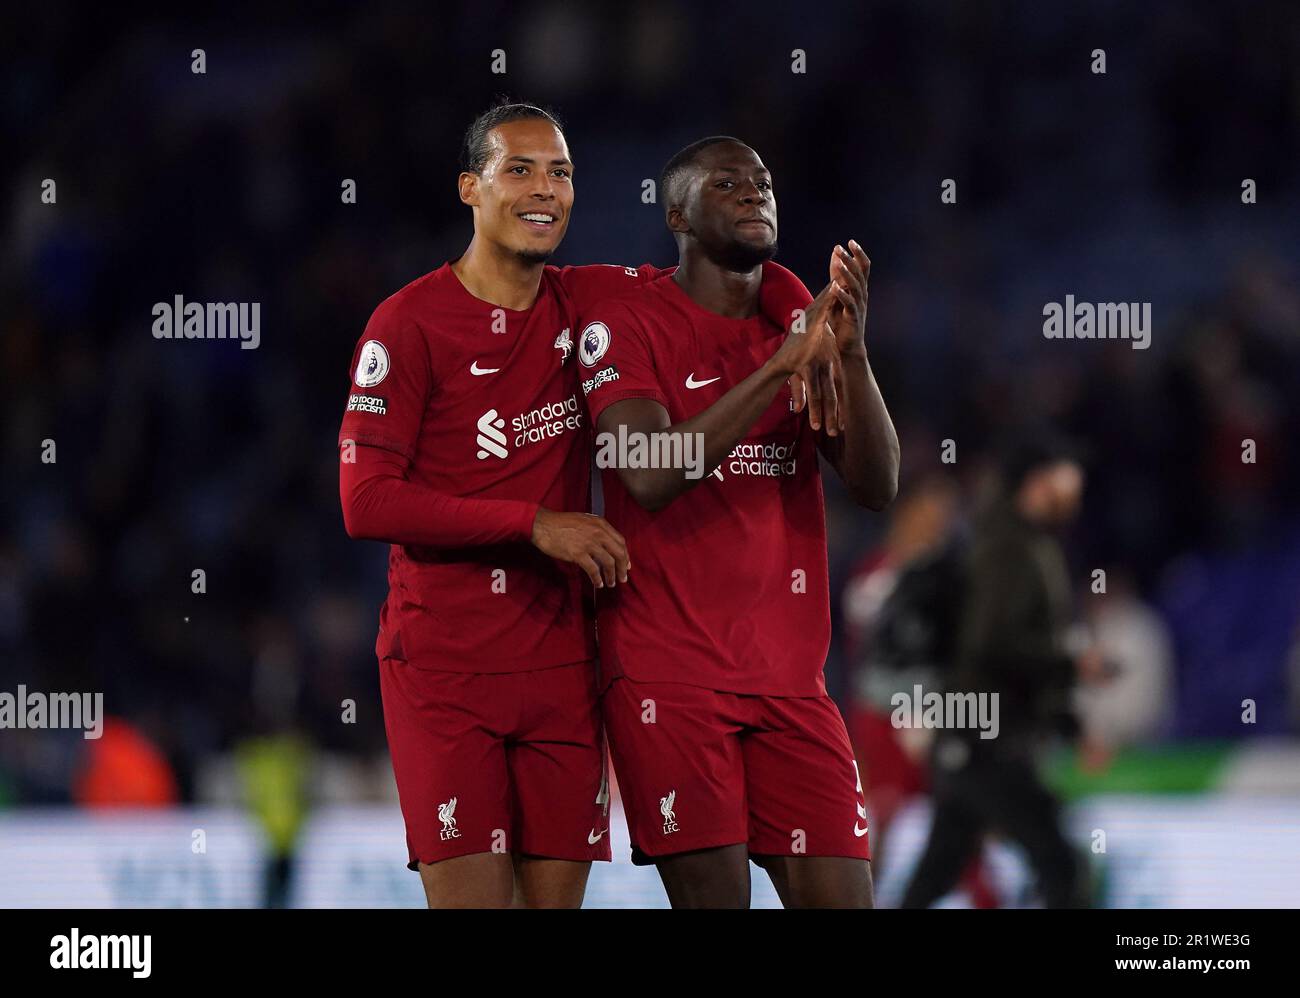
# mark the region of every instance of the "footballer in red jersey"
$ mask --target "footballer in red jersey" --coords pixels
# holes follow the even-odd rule
[[[630,565],[625,539],[603,519],[590,514],[590,434],[578,384],[572,335],[579,309],[662,273],[652,268],[546,266],[566,230],[573,203],[572,165],[561,129],[546,112],[528,105],[502,105],[478,117],[467,132],[458,194],[473,210],[474,236],[464,255],[404,287],[377,307],[352,355],[352,383],[339,435],[341,501],[349,536],[389,542],[389,595],[381,611],[377,643],[386,730],[407,834],[410,867],[420,871],[430,906],[580,905],[591,860],[609,859],[606,767],[598,703],[590,590],[626,583]],[[808,295],[794,276],[774,266],[766,294],[782,317]]]
[[[684,149],[666,166],[660,189],[680,254],[677,272],[585,312],[578,349],[585,399],[597,431],[597,462],[604,470],[605,515],[635,553],[636,570],[628,584],[598,594],[604,719],[637,861],[656,863],[673,907],[748,905],[750,858],[768,871],[785,906],[870,906],[872,899],[865,803],[844,721],[826,692],[822,673],[830,637],[826,537],[819,449],[860,504],[880,510],[895,496],[898,440],[867,361],[864,335],[869,261],[856,243],[834,248],[829,284],[809,309],[805,329],[788,332],[759,313],[760,266],[776,252],[777,220],[771,177],[755,151],[735,139],[715,136]],[[812,365],[822,372],[801,378],[839,399],[839,417],[802,416],[803,389],[787,381]],[[658,454],[687,453],[692,438],[703,453],[694,470],[635,456],[635,447]]]

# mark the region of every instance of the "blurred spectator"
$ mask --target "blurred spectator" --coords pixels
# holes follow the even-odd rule
[[[167,760],[153,743],[130,723],[118,718],[104,719],[102,735],[98,739],[85,740],[86,754],[73,779],[72,795],[75,802],[86,807],[165,807],[178,803],[179,797],[176,779]]]
[[[309,811],[308,782],[312,760],[311,746],[297,736],[285,735],[248,739],[240,743],[235,752],[245,804],[257,820],[266,840],[268,861],[264,876],[264,908],[285,908],[299,834]]]
[[[901,571],[920,557],[939,548],[951,535],[958,510],[958,491],[948,477],[934,474],[896,498],[883,542],[862,558],[844,589],[845,650],[853,677],[847,721],[872,819],[872,849],[877,861],[884,850],[889,826],[898,808],[926,785],[921,761],[928,746],[928,731],[913,729],[897,730],[890,722],[890,698],[899,689],[910,690],[914,681],[932,684],[938,677],[938,664],[893,663],[887,668],[877,661],[876,629],[882,609],[894,591]]]
[[[1106,573],[1107,592],[1086,597],[1087,617],[1092,640],[1107,663],[1111,674],[1108,683],[1077,686],[1074,695],[1088,759],[1098,766],[1121,749],[1133,744],[1154,741],[1164,733],[1173,711],[1173,675],[1172,644],[1169,629],[1157,612],[1137,596],[1122,569],[1112,568]]]
[[[845,649],[853,680],[846,717],[871,818],[872,854],[877,870],[884,862],[894,816],[909,800],[929,790],[926,758],[933,734],[925,728],[898,728],[891,721],[891,700],[898,691],[911,692],[916,684],[938,689],[944,672],[952,663],[933,660],[940,650],[928,630],[947,626],[932,609],[933,595],[925,593],[930,606],[908,601],[898,582],[952,545],[959,514],[960,490],[954,481],[945,474],[931,473],[901,495],[892,506],[890,523],[882,545],[862,558],[844,589]],[[977,850],[960,880],[976,908],[996,907],[997,901]],[[881,648],[881,616],[888,605],[896,618],[885,623],[889,628],[917,633],[890,636],[890,648]],[[897,647],[910,641],[910,649]]]
[[[975,523],[965,561],[965,584],[955,660],[944,681],[944,693],[987,698],[991,707],[978,718],[993,724],[977,726],[973,717],[943,717],[933,748],[933,812],[929,839],[905,893],[902,907],[928,907],[951,890],[989,831],[1008,837],[1023,848],[1048,908],[1086,905],[1085,867],[1062,833],[1058,803],[1035,771],[1040,740],[1061,729],[1077,664],[1065,651],[1070,594],[1063,550],[1051,534],[1076,518],[1082,497],[1083,471],[1067,449],[1048,433],[1025,433],[1009,444],[1001,460],[1001,495]],[[1094,679],[1101,675],[1094,650],[1077,661],[1080,674]]]

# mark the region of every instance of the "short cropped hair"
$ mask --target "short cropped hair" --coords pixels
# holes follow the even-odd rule
[[[714,145],[727,142],[745,145],[742,141],[731,136],[715,135],[698,140],[685,147],[671,157],[662,170],[659,187],[660,195],[665,211],[680,200],[682,185],[691,170],[695,165],[702,151]]]
[[[481,174],[489,153],[487,138],[490,131],[503,124],[524,119],[540,119],[548,121],[563,134],[562,125],[553,111],[532,104],[512,102],[502,97],[497,103],[474,119],[465,132],[461,152],[460,165],[463,172]]]

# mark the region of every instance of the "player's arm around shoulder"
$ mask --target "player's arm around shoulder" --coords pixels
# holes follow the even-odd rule
[[[610,299],[616,299],[651,282],[670,277],[677,269],[676,265],[663,268],[647,263],[635,267],[613,264],[568,266],[557,269],[557,276],[563,290],[573,301],[580,314],[585,316],[592,308]],[[787,328],[798,313],[808,307],[814,297],[796,274],[774,261],[766,261],[763,265],[763,280],[760,293],[760,311],[782,328]]]
[[[646,263],[636,267],[619,264],[602,264],[567,266],[558,269],[557,277],[563,290],[569,297],[580,315],[585,315],[587,311],[607,300],[620,297],[637,288],[672,273],[675,268],[662,268]]]

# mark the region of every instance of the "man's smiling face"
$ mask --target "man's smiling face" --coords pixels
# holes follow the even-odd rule
[[[554,253],[566,232],[573,201],[573,168],[563,134],[549,121],[537,117],[508,122],[493,128],[487,138],[489,154],[480,174],[462,173],[460,179],[461,200],[475,208],[476,235],[530,262],[543,262]]]

